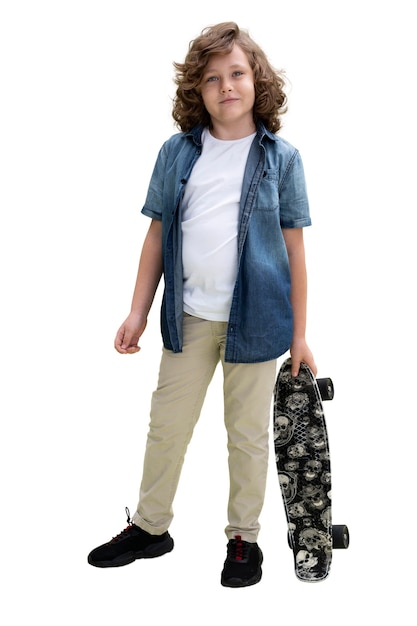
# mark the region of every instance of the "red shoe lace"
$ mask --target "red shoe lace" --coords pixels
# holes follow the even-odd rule
[[[238,536],[235,536],[236,543],[235,544],[235,560],[239,561],[243,560],[243,543],[240,535],[236,535]]]

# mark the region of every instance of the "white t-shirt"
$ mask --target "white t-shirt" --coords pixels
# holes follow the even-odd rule
[[[234,286],[237,274],[237,239],[240,201],[243,177],[249,150],[255,134],[236,140],[221,140],[214,138],[206,128],[202,134],[203,149],[201,155],[194,166],[186,186],[182,204],[182,229],[183,245],[182,254],[184,282],[183,286],[184,300],[184,311],[194,316],[213,321],[228,321]]]

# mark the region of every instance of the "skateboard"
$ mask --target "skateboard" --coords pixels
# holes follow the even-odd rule
[[[297,378],[291,376],[291,358],[282,364],[278,374],[274,390],[273,418],[274,426],[274,443],[278,475],[288,526],[288,544],[293,549],[295,574],[300,581],[316,582],[326,579],[330,571],[333,548],[347,548],[349,544],[349,533],[346,525],[332,525],[331,504],[331,478],[329,445],[322,401],[334,399],[334,388],[331,378],[315,379],[309,367],[302,362]]]

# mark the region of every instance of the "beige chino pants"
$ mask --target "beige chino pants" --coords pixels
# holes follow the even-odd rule
[[[172,505],[177,488],[186,451],[201,411],[207,390],[218,363],[222,363],[224,379],[224,420],[228,435],[228,461],[230,486],[228,508],[228,524],[225,531],[229,540],[239,533],[244,541],[256,542],[259,530],[259,516],[263,506],[266,483],[269,449],[269,430],[272,396],[276,373],[276,360],[252,364],[233,364],[224,362],[227,322],[212,322],[184,314],[184,330],[183,353],[175,353],[164,349],[161,361],[157,390],[152,394],[151,417],[145,453],[142,479],[137,510],[133,517],[133,522],[151,534],[161,534],[167,530],[173,518]]]

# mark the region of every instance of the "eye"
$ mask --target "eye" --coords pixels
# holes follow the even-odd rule
[[[233,74],[233,76],[239,76],[243,75],[243,72],[241,71],[235,71]]]
[[[207,82],[213,82],[219,79],[215,76],[211,76],[207,78]]]

